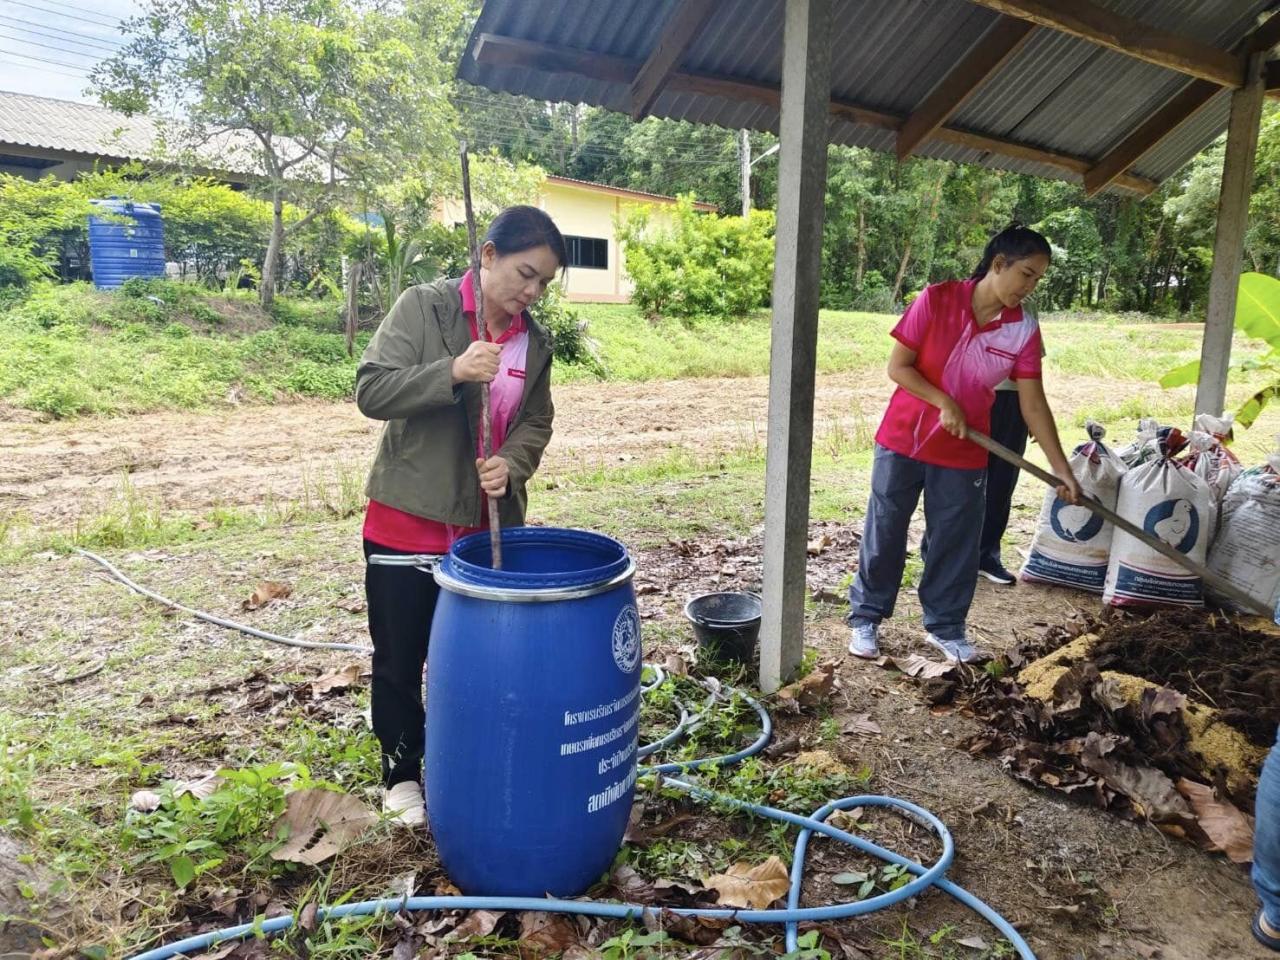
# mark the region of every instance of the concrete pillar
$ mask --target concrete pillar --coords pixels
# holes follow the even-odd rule
[[[1223,412],[1241,265],[1264,93],[1262,74],[1264,54],[1256,54],[1250,59],[1247,84],[1232,93],[1229,123],[1220,193],[1206,323],[1202,345],[1201,362],[1194,412],[1218,416]]]
[[[786,0],[781,93],[780,154],[771,344],[766,479],[760,686],[771,693],[794,675],[803,653],[809,492],[813,438],[813,410],[830,90],[831,0]]]

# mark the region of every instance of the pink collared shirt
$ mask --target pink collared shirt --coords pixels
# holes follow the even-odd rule
[[[957,401],[969,426],[988,434],[995,387],[1006,379],[1040,379],[1042,344],[1036,317],[1021,307],[1008,308],[980,327],[971,307],[976,280],[942,282],[925,288],[893,329],[892,336],[917,354],[915,366],[927,380]],[[875,440],[889,450],[930,464],[963,469],[985,468],[989,454],[974,443],[954,437],[942,428],[938,409],[900,387],[893,393]]]
[[[367,508],[363,532],[365,539],[389,548],[424,553],[444,553],[461,537],[484,528],[451,525],[405,512],[371,499]],[[510,326],[494,342],[502,346],[498,374],[490,385],[490,415],[493,451],[498,454],[521,402],[526,376],[528,327],[524,313],[511,318]],[[477,331],[472,273],[469,269],[463,277],[460,292],[463,310],[469,324],[472,339],[476,339]],[[488,497],[481,496],[483,519],[487,523]],[[477,436],[477,458],[484,458],[482,437]]]

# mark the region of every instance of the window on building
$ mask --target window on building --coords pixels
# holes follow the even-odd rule
[[[573,236],[565,236],[569,261],[568,266],[573,267],[603,269],[608,269],[608,239]]]

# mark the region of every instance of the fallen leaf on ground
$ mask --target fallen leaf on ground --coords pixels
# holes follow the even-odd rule
[[[1235,863],[1244,864],[1252,862],[1254,825],[1253,819],[1229,802],[1216,798],[1212,787],[1181,777],[1176,783],[1177,790],[1190,804],[1195,814],[1199,826],[1213,843],[1212,849],[1222,851]]]
[[[632,868],[622,864],[614,870],[610,878],[611,882],[619,894],[622,900],[629,903],[648,904],[654,902],[655,897],[653,885],[643,878]]]
[[[526,912],[521,914],[521,925],[519,935],[519,952],[522,960],[553,954],[562,954],[570,947],[579,944],[580,939],[577,927],[567,916],[560,914],[549,914],[537,912]]]
[[[645,806],[642,800],[635,799],[629,812],[628,822],[623,839],[624,843],[637,843],[642,845],[648,842],[648,833],[642,824]]]
[[[882,731],[881,727],[875,722],[871,720],[869,714],[863,713],[851,715],[841,726],[841,732],[846,734],[863,735],[880,735]]]
[[[353,663],[345,666],[336,671],[325,674],[310,682],[312,697],[316,698],[323,694],[328,692],[345,690],[359,683],[364,666],[358,663]]]
[[[506,912],[500,911],[477,910],[468,914],[461,924],[456,927],[452,934],[457,938],[478,937],[484,937],[490,935]]]
[[[669,674],[679,676],[684,676],[688,674],[688,667],[684,659],[677,654],[668,654],[664,660],[664,670]]]
[[[176,783],[173,788],[174,799],[184,794],[191,794],[197,801],[206,799],[214,793],[223,782],[221,777],[215,771],[193,779]]]
[[[273,581],[264,581],[256,587],[250,597],[242,603],[242,608],[246,610],[256,610],[277,599],[285,599],[291,595],[292,588],[282,583]]]
[[[727,873],[714,875],[703,881],[706,887],[719,891],[719,903],[726,906],[766,909],[774,900],[785,895],[790,887],[788,869],[776,855],[763,862],[755,865],[739,862],[730,867]]]
[[[777,691],[776,697],[780,705],[795,708],[815,707],[826,699],[833,687],[836,665],[835,661],[828,661],[819,665],[810,673],[800,680]]]
[[[849,832],[856,828],[864,811],[862,807],[854,807],[849,809],[836,810],[827,817],[825,822],[836,828]]]
[[[665,908],[660,914],[646,912],[644,920],[646,928],[653,930],[662,930],[684,941],[701,946],[708,946],[717,942],[722,932],[730,922],[727,918],[718,918],[681,915]],[[723,952],[718,950],[715,956],[723,957]]]
[[[318,788],[290,792],[286,799],[286,811],[274,826],[277,831],[282,824],[288,826],[288,836],[284,844],[271,852],[272,859],[312,865],[320,863],[336,854],[378,819],[377,814],[360,800],[347,794]]]
[[[699,899],[709,900],[711,891],[697,883],[693,881],[670,879],[659,879],[653,882],[653,889],[656,896],[663,899],[685,898],[692,902]]]
[[[914,654],[906,657],[892,657],[886,656],[878,658],[875,662],[879,665],[898,670],[912,677],[921,677],[927,679],[943,676],[955,670],[957,665],[949,662],[934,661],[919,655]]]
[[[800,740],[798,736],[793,734],[780,740],[775,741],[765,748],[764,755],[770,758],[777,758],[798,752],[800,745]]]
[[[985,951],[989,949],[989,945],[981,936],[973,936],[959,939],[955,942],[959,945],[972,949]]]
[[[317,904],[313,902],[309,902],[301,910],[295,925],[297,929],[307,933],[314,933],[317,928],[317,921],[318,911]]]
[[[152,812],[159,808],[161,801],[160,795],[151,790],[139,789],[132,794],[129,805],[131,809],[141,812]]]

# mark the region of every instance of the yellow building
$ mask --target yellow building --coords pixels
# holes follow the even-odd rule
[[[633,286],[626,272],[616,230],[617,219],[630,207],[649,207],[652,224],[664,226],[676,204],[676,198],[558,176],[546,176],[537,205],[549,214],[565,237],[570,260],[564,278],[565,299],[578,302],[628,302]],[[459,223],[466,219],[460,202],[448,201],[438,206],[437,215],[444,222]],[[695,210],[711,212],[717,209],[712,203],[695,202]]]
[[[569,255],[569,263],[564,282],[566,299],[587,302],[628,302],[633,284],[626,273],[615,226],[627,207],[647,206],[656,225],[661,226],[677,202],[675,198],[557,176],[547,176],[538,205],[550,215],[565,237]],[[714,211],[716,206],[699,201],[694,208],[705,212]]]

